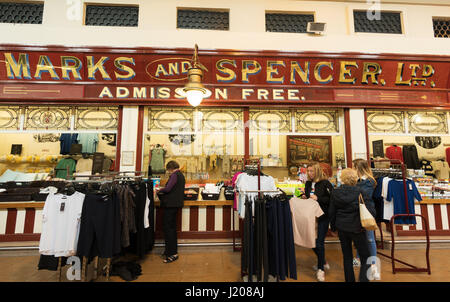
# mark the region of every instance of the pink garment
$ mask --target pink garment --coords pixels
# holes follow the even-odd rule
[[[239,175],[243,173],[244,172],[236,172],[233,177],[232,180],[232,186],[235,187],[236,183],[237,180]],[[237,193],[235,192],[234,196],[233,209],[236,210],[237,210]]]
[[[293,231],[294,237],[294,241],[295,245],[302,246],[308,248],[314,248],[316,245],[316,219],[324,214],[317,201],[310,199],[302,199],[294,197],[289,200],[292,216]]]

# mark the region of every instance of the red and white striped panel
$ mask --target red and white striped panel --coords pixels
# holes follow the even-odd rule
[[[234,221],[236,236],[239,229],[239,221],[238,214],[232,210],[232,206],[191,206],[183,208],[178,214],[177,225],[180,234],[179,238],[190,239],[211,239],[232,238],[233,234],[232,231],[233,215],[236,217]],[[39,241],[42,225],[42,209],[26,208],[12,208],[8,209],[0,209],[0,242],[21,241]],[[158,207],[155,208],[155,222],[156,236],[162,239],[162,210]]]
[[[239,229],[239,218],[237,213],[233,210],[231,206],[190,206],[185,208],[178,212],[177,223],[177,229],[180,235],[180,238],[189,239],[201,239],[224,238],[230,238],[233,236],[232,231],[233,215],[235,216],[234,221],[234,229],[236,233]],[[155,213],[155,229],[157,238],[162,238],[162,227],[163,211],[164,209],[157,207]]]
[[[8,209],[0,209],[0,242],[15,241],[32,241],[39,240],[42,224],[42,209],[28,208],[10,208]]]
[[[420,214],[424,216],[427,220],[429,227],[430,235],[450,235],[450,204],[415,204],[415,214]],[[420,235],[424,234],[425,229],[424,224],[421,217],[416,217],[416,225],[397,225],[396,229],[399,236],[412,235]]]

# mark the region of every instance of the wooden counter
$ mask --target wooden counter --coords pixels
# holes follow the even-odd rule
[[[189,200],[185,200],[184,203],[185,207],[190,206],[233,206],[233,200],[199,200],[195,201]],[[43,208],[45,203],[46,202],[33,202],[0,202],[0,209],[15,208]],[[450,199],[424,199],[423,201],[414,203],[419,205],[422,204],[450,204]],[[155,201],[155,206],[159,207],[161,203]]]

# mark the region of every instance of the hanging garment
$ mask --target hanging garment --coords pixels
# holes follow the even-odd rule
[[[56,166],[55,171],[56,169],[55,178],[57,178],[66,179],[74,173],[76,169],[76,162],[74,159],[70,158],[65,158],[60,160]],[[69,171],[69,175],[66,174],[68,174],[67,172]]]
[[[139,184],[134,184],[130,186],[134,193],[135,213],[135,218],[136,232],[131,234],[130,235],[130,246],[127,250],[142,258],[151,250],[153,246],[152,242],[153,233],[152,235],[153,229],[150,228],[149,213],[148,208],[150,205],[150,201],[149,197],[147,190],[147,184],[143,182]],[[147,220],[148,222],[148,227],[145,226]],[[151,198],[153,198],[153,194],[151,194]]]
[[[72,144],[77,143],[77,140],[78,134],[74,133],[76,134],[61,134],[60,139],[60,154],[61,154],[65,155],[70,153],[71,148]]]
[[[222,172],[225,173],[231,173],[231,169],[230,158],[228,155],[224,155],[222,159]]]
[[[157,147],[152,150],[151,151],[151,158],[150,165],[152,168],[152,172],[155,173],[164,173],[165,171],[164,157],[166,153],[166,151],[161,147]]]
[[[375,206],[376,213],[376,217],[375,218],[377,222],[386,221],[388,221],[383,219],[384,211],[384,200],[382,196],[381,195],[383,185],[383,181],[384,177],[380,177],[376,179],[377,183],[377,185],[374,191],[373,195],[373,199]]]
[[[310,199],[302,199],[295,197],[291,198],[289,202],[292,214],[293,227],[294,239],[294,243],[299,246],[310,248],[316,248],[316,240],[317,236],[316,231],[316,219],[324,214],[323,210],[322,210],[317,201]]]
[[[394,145],[386,148],[386,157],[390,159],[395,159],[399,160],[403,162],[403,155],[402,148]]]
[[[78,142],[83,145],[82,146],[82,153],[85,153],[92,154],[96,152],[98,143],[99,142],[98,135],[97,133],[80,133],[78,136]]]
[[[92,172],[93,160],[89,158],[81,158],[77,161],[76,168],[76,172],[87,172],[91,173]]]
[[[449,177],[449,170],[448,163],[445,161],[434,161],[432,162],[431,163],[431,167],[432,165],[434,175],[439,179],[448,179]]]
[[[189,173],[196,173],[197,171],[198,162],[197,157],[192,157],[187,160],[187,164],[186,171]]]
[[[389,221],[394,214],[394,207],[392,202],[388,201],[388,190],[389,184],[392,179],[388,177],[384,177],[386,178],[383,178],[381,195],[383,198],[383,219]]]
[[[103,163],[102,169],[102,173],[108,173],[106,172],[110,171],[111,167],[112,167],[113,161],[112,159],[108,158],[105,157]]]
[[[394,210],[394,214],[407,214],[406,205],[407,201],[408,205],[409,214],[415,214],[415,201],[422,201],[421,197],[413,180],[406,180],[407,194],[406,198],[409,200],[405,201],[404,187],[403,180],[390,180],[389,184],[387,200],[393,201]],[[416,224],[416,220],[414,216],[410,217],[395,217],[395,223],[400,224]]]
[[[287,197],[283,196],[278,196],[272,197],[266,196],[265,199],[266,203],[267,215],[268,243],[269,275],[278,276],[280,280],[284,280],[288,277],[292,279],[297,279],[296,261],[295,254],[295,249],[292,225],[292,215]]]
[[[77,256],[91,258],[97,256],[101,258],[110,258],[115,255],[119,254],[121,250],[120,245],[121,241],[120,237],[121,231],[120,214],[120,206],[115,194],[110,195],[96,194],[86,194],[85,201],[83,206],[78,244],[77,249]]]
[[[53,194],[49,194],[45,202],[42,219],[42,230],[40,239],[39,250],[40,254],[47,255],[53,255],[57,257],[65,256],[68,257],[76,254],[79,235],[80,224],[85,195],[76,191],[73,195]]]
[[[255,192],[246,192],[249,191],[258,191],[258,176],[250,175],[246,173],[242,173],[238,178],[236,182],[236,187],[239,192],[238,197],[238,206],[237,206],[240,217],[243,218],[245,217],[244,197],[246,196],[254,198],[259,194]],[[276,193],[264,192],[264,195],[276,195],[278,190],[276,186],[274,178],[270,176],[260,176],[259,179],[260,184],[259,186],[261,191],[271,191]]]
[[[421,165],[419,160],[418,155],[417,149],[415,145],[406,145],[404,146],[403,147],[403,156],[404,162],[406,165],[408,170],[409,169],[419,169]]]
[[[237,180],[239,176],[239,175],[243,173],[244,172],[236,172],[233,177],[232,180],[232,185],[235,189]],[[236,210],[237,210],[237,203],[238,195],[237,197],[238,193],[236,191],[234,195],[233,209]]]
[[[115,187],[117,199],[119,203],[120,212],[121,230],[121,247],[128,247],[130,244],[130,233],[136,233],[135,208],[136,206],[134,200],[135,193],[130,189],[128,185],[119,185]]]

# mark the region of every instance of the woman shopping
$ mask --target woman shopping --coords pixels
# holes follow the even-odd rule
[[[362,159],[357,159],[353,161],[354,170],[355,169],[359,178],[357,184],[366,194],[369,199],[373,202],[372,196],[377,183],[373,175],[370,167],[367,161]],[[376,244],[375,231],[367,230],[366,233],[370,255],[371,259],[371,272],[375,280],[380,280],[380,274],[378,271],[375,261],[377,254],[377,248]],[[353,261],[353,266],[360,266],[359,254],[357,254]]]
[[[177,246],[177,228],[176,221],[178,210],[184,206],[184,199],[185,179],[184,175],[180,172],[178,163],[174,161],[169,161],[166,166],[166,170],[170,175],[169,179],[165,187],[159,190],[158,195],[161,202],[161,208],[163,208],[163,229],[165,241],[165,250],[162,256],[164,260],[164,263],[170,263],[178,259]]]
[[[367,241],[366,233],[361,224],[359,206],[359,196],[361,195],[367,208],[373,216],[375,213],[375,208],[372,199],[367,197],[366,193],[357,186],[358,177],[356,171],[350,168],[342,170],[341,179],[342,185],[338,188],[334,189],[331,195],[329,210],[331,229],[334,233],[337,229],[342,251],[345,277],[345,282],[355,282],[352,259],[353,255],[352,244],[353,242],[361,258],[361,265],[359,278],[360,282],[368,282],[367,271],[369,267],[367,260],[370,254]]]
[[[329,206],[330,195],[333,189],[332,185],[329,181],[327,176],[318,162],[310,163],[307,167],[307,173],[308,179],[305,185],[305,194],[301,197],[305,199],[310,198],[316,200],[325,214],[318,218],[318,225],[316,242],[316,246],[313,250],[317,256],[317,270],[316,274],[317,280],[321,282],[325,281],[325,275],[324,270],[325,268],[329,269],[329,265],[325,262],[325,238],[329,228],[328,206]]]

